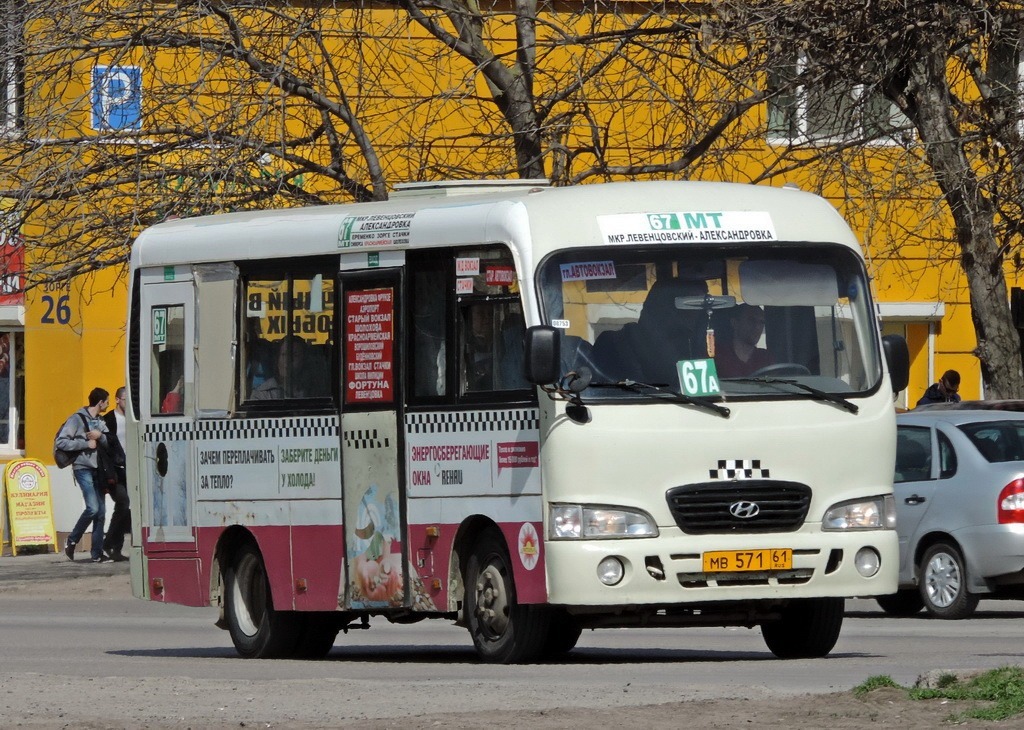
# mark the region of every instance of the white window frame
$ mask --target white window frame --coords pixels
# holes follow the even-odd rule
[[[7,408],[8,434],[6,440],[0,440],[0,456],[21,456],[24,452],[19,448],[18,437],[24,405],[18,398],[17,377],[17,365],[23,354],[24,331],[23,327],[24,307],[7,305],[0,308],[0,334],[7,334],[9,343],[8,356],[8,403]],[[21,322],[18,326],[9,324],[11,316],[5,310],[15,312],[14,317],[21,316]]]
[[[21,98],[20,89],[21,63],[19,54],[14,51],[21,46],[24,18],[18,0],[6,0],[3,4],[4,23],[0,28],[0,41],[3,45],[3,49],[0,53],[0,63],[4,63],[4,73],[2,87],[4,96],[0,103],[0,135],[11,136],[18,133],[21,114]]]
[[[997,44],[993,43],[989,45],[989,54],[986,64],[986,73],[990,87],[998,83],[1011,89],[1017,100],[1017,129],[1019,134],[1024,135],[1024,32],[1013,47],[1016,58],[1016,68],[1015,79],[996,79],[991,65],[992,53]]]
[[[771,111],[774,101],[769,98],[767,118],[768,125],[766,138],[769,144],[779,145],[800,144],[828,146],[867,136],[864,126],[860,120],[861,112],[867,105],[861,100],[866,91],[864,85],[854,85],[841,90],[843,94],[849,94],[856,115],[855,128],[848,134],[813,135],[810,130],[809,97],[810,93],[805,86],[801,85],[794,90],[795,103],[791,108],[775,107],[783,114],[788,123],[794,113],[796,117],[796,135],[791,137],[780,131],[770,127]],[[910,123],[890,102],[890,120],[897,119],[896,123],[889,123],[891,132],[869,140],[868,145],[891,146],[906,143],[906,133],[895,131]],[[799,76],[806,68],[806,57],[799,53],[795,61],[796,76]]]

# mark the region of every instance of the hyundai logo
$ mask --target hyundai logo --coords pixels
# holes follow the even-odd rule
[[[730,514],[739,519],[749,519],[758,515],[760,511],[758,504],[753,502],[744,500],[735,502],[729,506],[729,510]]]

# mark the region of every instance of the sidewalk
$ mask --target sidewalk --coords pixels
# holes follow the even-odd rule
[[[130,562],[91,563],[88,552],[78,552],[74,562],[68,560],[63,552],[21,552],[16,556],[11,556],[8,548],[0,559],[0,590],[6,590],[14,584],[34,583],[65,580],[94,576],[123,576],[127,583]]]

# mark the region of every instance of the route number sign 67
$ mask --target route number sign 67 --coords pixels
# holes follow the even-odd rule
[[[720,391],[717,370],[713,359],[702,359],[698,360],[685,360],[677,362],[677,370],[679,377],[681,392],[688,396],[701,396],[718,395]]]

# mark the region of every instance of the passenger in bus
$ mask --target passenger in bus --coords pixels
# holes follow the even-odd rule
[[[493,306],[482,303],[470,306],[465,315],[465,330],[466,334],[464,359],[465,367],[465,391],[495,390],[495,380],[494,343],[492,322]]]
[[[160,414],[178,414],[183,413],[183,376],[179,376],[174,387],[167,393],[161,402]]]
[[[529,387],[525,369],[525,342],[526,330],[524,316],[518,312],[510,312],[505,318],[502,326],[501,381],[497,388],[504,390],[523,389]]]
[[[767,349],[759,347],[765,324],[765,315],[760,307],[744,303],[740,303],[728,311],[728,332],[717,344],[715,355],[716,369],[720,378],[744,377],[772,364],[773,360]]]
[[[701,296],[707,293],[706,282],[666,278],[656,280],[649,292],[637,323],[629,323],[617,330],[603,332],[596,340],[593,354],[596,365],[611,377],[661,385],[678,385],[676,363],[681,360],[707,358],[707,349],[704,322],[705,315],[701,309],[681,309],[676,306],[676,298]]]
[[[294,335],[288,335],[279,342],[275,362],[275,373],[252,391],[251,396],[252,400],[272,400],[288,398],[303,398],[310,396],[309,381],[303,376],[307,358],[307,344],[302,338]]]

